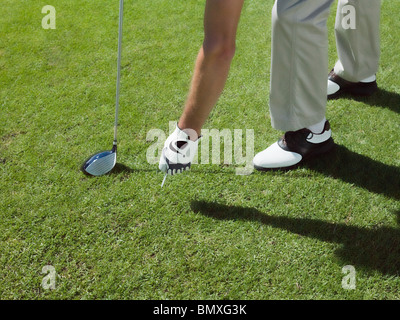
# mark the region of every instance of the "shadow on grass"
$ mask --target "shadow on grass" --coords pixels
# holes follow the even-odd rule
[[[304,163],[300,166],[319,172],[336,179],[340,179],[348,183],[350,183],[374,193],[381,194],[393,199],[400,200],[400,167],[387,165],[362,155],[356,153],[349,150],[345,147],[340,145],[336,145],[335,151],[332,152],[312,161]]]
[[[400,276],[400,230],[395,228],[385,227],[381,227],[374,229],[362,228],[339,223],[331,223],[319,220],[278,216],[269,216],[255,209],[242,207],[228,206],[211,202],[201,201],[193,201],[191,204],[192,211],[219,220],[233,220],[256,221],[265,225],[285,230],[293,233],[327,242],[340,244],[343,246],[335,252],[344,265],[352,265],[356,268],[364,268],[367,270],[375,270],[387,275],[394,276]],[[396,212],[398,219],[400,224],[400,212]]]
[[[108,173],[106,175],[112,176],[115,175],[123,174],[127,176],[132,173],[148,172],[152,172],[156,170],[148,169],[143,169],[131,168],[121,163],[116,163],[113,169]],[[97,178],[94,176],[92,176],[88,174],[85,174],[85,177],[90,178]],[[81,170],[82,172],[82,167]]]
[[[145,169],[135,168],[131,168],[121,163],[116,163],[115,167],[113,169],[110,173],[111,174],[115,174],[115,175],[123,173],[129,173],[146,172],[155,172],[155,170],[153,169]]]
[[[362,96],[344,95],[340,98],[343,98],[360,102],[373,106],[376,106],[389,109],[395,112],[400,113],[400,94],[394,92],[390,92],[386,90],[379,88],[373,95],[364,97]]]

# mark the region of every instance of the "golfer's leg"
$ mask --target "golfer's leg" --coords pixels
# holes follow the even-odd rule
[[[357,82],[377,74],[380,55],[380,12],[381,0],[339,0],[337,12],[335,29],[337,46],[339,60],[335,66],[335,73],[346,80],[353,82]]]
[[[183,129],[189,128],[195,130],[199,135],[202,127],[223,90],[227,79],[231,63],[235,50],[236,33],[241,12],[244,0],[207,0],[206,4],[204,22],[204,30],[205,34],[204,41],[197,58],[191,86],[182,116],[179,121],[178,126]]]
[[[327,19],[329,15],[329,10],[333,0],[276,0],[272,14],[272,55],[270,101],[271,120],[273,128],[284,131],[293,131],[319,123],[325,118],[326,105],[327,99],[326,95],[327,89],[326,73],[328,69],[328,52]]]

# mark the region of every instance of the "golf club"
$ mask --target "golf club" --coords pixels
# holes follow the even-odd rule
[[[119,20],[118,43],[117,73],[116,96],[115,121],[114,128],[114,136],[113,145],[112,149],[108,151],[104,151],[97,153],[93,155],[84,162],[81,169],[85,174],[93,176],[100,176],[106,174],[111,171],[114,167],[116,163],[117,153],[117,128],[118,124],[119,104],[120,82],[121,57],[122,45],[122,36],[123,14],[123,8],[124,0],[120,0],[119,13]]]

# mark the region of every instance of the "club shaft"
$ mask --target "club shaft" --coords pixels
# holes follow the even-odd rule
[[[123,24],[123,12],[124,0],[120,0],[119,15],[119,20],[118,41],[118,48],[117,69],[116,91],[116,103],[115,114],[114,135],[114,145],[118,144],[117,143],[117,132],[118,122],[119,108],[120,86],[121,61],[122,46]]]

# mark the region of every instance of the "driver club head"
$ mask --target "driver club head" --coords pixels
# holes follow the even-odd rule
[[[112,149],[113,150],[99,152],[93,155],[85,161],[81,167],[81,169],[86,175],[95,176],[101,176],[106,174],[110,172],[114,167],[116,163],[117,151],[117,147],[115,144]]]

